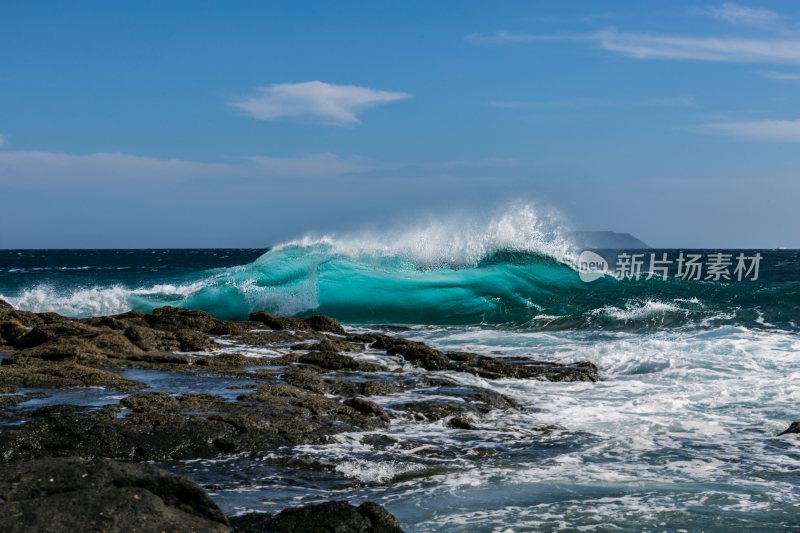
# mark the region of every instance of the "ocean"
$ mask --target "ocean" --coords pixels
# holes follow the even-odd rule
[[[377,446],[366,434],[340,434],[334,442],[255,456],[162,465],[214,488],[211,495],[227,513],[281,508],[334,498],[381,503],[410,531],[772,531],[796,529],[800,492],[800,442],[795,435],[775,436],[800,416],[800,252],[793,250],[642,250],[625,252],[674,258],[691,253],[706,257],[718,253],[761,257],[757,279],[692,280],[660,277],[621,280],[607,274],[590,283],[582,282],[568,242],[538,233],[522,235],[499,229],[461,233],[433,232],[352,238],[308,238],[265,249],[172,250],[0,250],[0,298],[24,310],[57,312],[71,316],[101,315],[173,305],[206,310],[221,318],[245,318],[250,311],[264,309],[277,314],[328,314],[355,331],[379,331],[419,340],[441,349],[475,352],[500,358],[524,355],[553,362],[593,361],[604,377],[598,383],[492,379],[447,372],[455,380],[506,394],[525,405],[521,411],[490,413],[476,431],[465,432],[411,420],[394,423],[384,432],[407,446]],[[158,391],[206,390],[223,394],[230,379],[200,381],[148,371],[128,371]],[[118,393],[93,390],[66,392],[55,399],[97,405],[118,401]],[[382,405],[415,397],[412,390],[372,399]],[[231,347],[256,356],[259,348]],[[618,251],[603,251],[612,266]]]

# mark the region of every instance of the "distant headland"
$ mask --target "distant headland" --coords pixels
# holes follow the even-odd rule
[[[612,249],[644,249],[651,247],[639,239],[628,233],[619,233],[611,231],[574,231],[567,234],[577,248]]]

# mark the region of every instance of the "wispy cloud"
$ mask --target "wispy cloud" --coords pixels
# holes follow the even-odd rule
[[[538,101],[534,100],[495,100],[488,103],[489,107],[500,109],[516,110],[523,109],[573,109],[634,106],[639,107],[686,107],[695,105],[694,97],[688,96],[677,96],[679,97],[651,98],[626,102],[594,98],[575,98],[563,100]]]
[[[507,45],[549,41],[563,41],[590,42],[604,50],[639,59],[661,59],[751,63],[800,63],[800,38],[770,38],[716,37],[676,35],[661,35],[644,33],[622,32],[610,28],[590,33],[557,35],[522,34],[503,31],[488,35],[470,34],[465,39],[471,43],[485,45]]]
[[[800,73],[787,72],[769,71],[761,72],[760,75],[765,78],[776,80],[787,81],[796,81],[800,80]]]
[[[724,135],[743,139],[767,141],[796,142],[800,142],[800,120],[763,120],[757,121],[723,122],[702,125],[702,129],[707,131]]]
[[[555,41],[567,41],[594,40],[594,33],[578,34],[542,34],[516,33],[505,30],[499,30],[492,34],[471,33],[465,36],[465,41],[469,43],[481,45],[501,45],[522,44],[534,42]]]
[[[359,156],[342,156],[331,153],[321,153],[294,157],[253,156],[246,159],[255,165],[260,173],[272,176],[291,177],[319,177],[361,173],[377,170],[384,167],[370,159]]]
[[[695,105],[695,99],[690,96],[677,96],[679,97],[656,98],[645,99],[635,103],[635,105],[646,107],[689,107]]]
[[[402,92],[386,91],[352,85],[337,85],[318,81],[276,84],[259,88],[250,96],[232,101],[231,105],[244,111],[257,120],[274,120],[284,118],[293,118],[309,120],[320,123],[339,126],[353,126],[360,123],[358,113],[381,104],[409,99],[412,95]]]
[[[582,108],[607,107],[615,105],[613,102],[607,100],[595,98],[571,98],[573,99],[561,100],[495,100],[488,103],[489,107],[500,109],[516,110],[521,109],[554,109],[573,108],[577,109]]]
[[[773,29],[784,22],[785,17],[771,10],[757,8],[753,8],[733,3],[727,2],[718,6],[698,8],[697,12],[706,15],[723,22],[734,25]]]
[[[800,62],[800,39],[753,39],[733,37],[711,37],[669,36],[618,32],[612,29],[596,33],[595,40],[602,49],[640,59],[679,59],[730,62],[772,63],[777,62],[796,63]]]
[[[214,180],[223,183],[230,178],[250,178],[254,179],[277,178],[320,178],[362,173],[381,168],[375,161],[359,156],[342,156],[330,153],[310,154],[291,157],[254,156],[221,163],[174,159],[164,159],[119,153],[72,154],[42,151],[0,151],[0,184],[5,180],[15,183],[22,181],[49,181],[68,182],[72,180],[110,183],[115,182],[140,183],[145,181],[163,183],[170,181]]]

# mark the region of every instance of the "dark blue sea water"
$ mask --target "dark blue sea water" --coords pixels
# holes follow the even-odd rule
[[[283,245],[273,249],[173,250],[0,250],[0,297],[19,307],[38,311],[53,310],[73,316],[119,313],[132,308],[148,311],[165,304],[208,310],[221,318],[245,318],[249,312],[263,309],[282,314],[325,313],[354,324],[454,325],[498,327],[527,330],[569,330],[596,329],[633,331],[639,328],[667,328],[682,325],[736,325],[797,330],[800,319],[800,252],[793,250],[632,250],[624,253],[641,255],[646,263],[639,279],[616,279],[610,275],[587,284],[580,280],[574,263],[541,250],[490,249],[471,257],[462,254],[422,254],[321,241]],[[727,270],[728,279],[710,280],[704,270],[697,280],[676,279],[676,258],[696,253],[703,261],[717,253],[760,257],[757,280],[754,272],[737,280],[734,258]],[[650,254],[673,261],[666,279],[658,275],[647,280]],[[612,271],[619,251],[603,251]]]
[[[0,251],[0,297],[20,308],[82,316],[151,308],[166,304],[205,309],[221,317],[238,318],[257,308],[284,314],[329,313],[356,330],[378,330],[421,340],[443,349],[473,351],[498,357],[527,356],[559,362],[591,360],[601,368],[604,380],[598,383],[555,383],[521,380],[484,380],[471,375],[447,373],[459,383],[488,388],[515,398],[525,407],[519,412],[496,412],[478,421],[479,431],[452,430],[439,423],[395,421],[385,433],[413,446],[380,447],[359,433],[343,435],[325,446],[303,446],[259,457],[171,464],[170,468],[219,487],[213,495],[226,511],[267,510],[334,498],[383,503],[411,531],[779,531],[796,529],[800,492],[800,438],[775,435],[800,416],[800,252],[791,250],[729,250],[730,256],[762,254],[758,280],[676,280],[674,267],[666,279],[617,279],[608,275],[590,283],[582,282],[568,244],[500,225],[491,231],[456,235],[431,231],[384,238],[305,239],[262,250],[140,250]],[[193,388],[223,392],[226,384],[145,372],[137,378],[160,390],[184,391]],[[117,400],[102,391],[75,391],[76,401],[94,405]],[[415,400],[415,391],[371,398],[390,410],[393,402]],[[231,350],[269,358],[275,353],[251,347],[226,346]],[[642,250],[643,254],[713,253],[717,250]],[[541,433],[536,427],[559,425],[564,430]],[[612,268],[618,252],[604,251]]]

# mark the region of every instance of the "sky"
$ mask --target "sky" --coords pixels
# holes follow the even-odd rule
[[[454,212],[478,212],[522,202],[558,212],[572,229],[630,232],[652,246],[740,248],[800,246],[800,2],[703,3],[695,2],[503,1],[310,2],[217,1],[58,2],[2,0],[0,13],[0,248],[185,247],[262,247],[301,236],[378,228]]]

